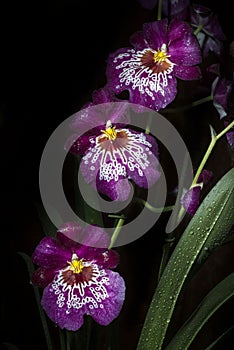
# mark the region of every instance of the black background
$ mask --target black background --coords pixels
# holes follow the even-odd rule
[[[42,227],[34,204],[40,201],[38,178],[40,158],[47,140],[56,127],[64,120],[81,108],[83,104],[90,101],[92,91],[105,85],[105,65],[108,54],[122,47],[129,45],[128,38],[134,31],[141,29],[142,23],[156,19],[156,13],[142,8],[136,0],[124,1],[79,1],[71,0],[23,1],[9,1],[1,5],[0,17],[1,27],[1,70],[0,74],[1,96],[0,116],[1,148],[1,257],[1,318],[2,342],[14,343],[21,350],[45,350],[46,346],[33,293],[25,263],[17,252],[24,252],[30,256],[43,235]],[[120,316],[120,349],[134,350],[146,310],[151,297],[156,278],[155,270],[160,261],[163,238],[162,228],[167,220],[167,216],[160,220],[157,227],[158,233],[152,232],[135,242],[119,249],[122,258],[119,269],[126,280],[127,288],[126,302]],[[178,306],[176,326],[184,320],[205,293],[215,284],[233,270],[233,244],[228,244],[218,250],[210,261],[189,285]],[[222,125],[216,113],[205,117],[199,108],[194,115],[190,115],[189,120],[172,121],[177,125],[188,144],[196,163],[200,159],[206,148],[209,135],[208,124],[211,120],[218,129],[222,130]],[[192,350],[202,350],[222,331],[233,321],[234,307],[230,302],[218,312],[216,317],[199,335]],[[234,40],[233,21],[234,8],[229,0],[214,3],[210,1],[198,2],[210,7],[217,12],[224,31],[229,41]],[[230,167],[229,159],[222,155],[223,139],[217,147],[216,157],[211,157],[210,165],[216,173],[215,180]],[[230,349],[227,343],[224,349]],[[186,134],[189,127],[190,135]]]

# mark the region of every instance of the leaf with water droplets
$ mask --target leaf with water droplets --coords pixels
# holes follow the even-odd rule
[[[231,273],[214,287],[205,297],[193,313],[172,339],[168,345],[165,350],[184,349],[188,349],[194,339],[203,326],[208,320],[223,304],[234,296],[234,273]]]
[[[185,281],[199,255],[203,249],[210,247],[209,243],[213,238],[208,238],[214,234],[218,236],[218,230],[220,236],[225,235],[231,228],[234,222],[234,212],[233,208],[234,198],[234,167],[221,178],[204,199],[186,228],[176,246],[165,268],[152,299],[142,330],[138,344],[137,350],[153,350],[157,344],[158,349],[162,349],[167,330],[177,301]],[[173,294],[173,299],[169,298]],[[147,343],[144,341],[148,338]],[[149,335],[149,328],[151,331]]]

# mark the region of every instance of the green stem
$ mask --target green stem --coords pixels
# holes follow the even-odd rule
[[[209,146],[198,168],[193,181],[192,184],[192,185],[196,184],[199,177],[210,155],[216,143],[223,135],[227,133],[227,131],[231,129],[234,125],[234,121],[231,123],[217,135],[212,135],[212,138]]]
[[[158,213],[172,211],[174,207],[174,205],[165,207],[163,208],[156,208],[152,206],[152,205],[142,199],[139,199],[138,201],[143,204],[146,208],[153,212]]]
[[[191,105],[191,107],[195,107],[202,104],[213,100],[213,96],[212,95],[208,95],[210,96],[207,96],[196,101],[194,101]]]
[[[197,35],[203,28],[202,24],[199,24],[195,31],[194,30],[194,35]]]
[[[162,4],[163,0],[159,0],[158,3],[157,19],[157,20],[161,20],[162,14]]]
[[[149,134],[150,132],[151,125],[152,123],[152,114],[150,114],[149,118],[148,116],[148,121],[145,131],[146,134]]]
[[[113,246],[116,240],[121,229],[123,225],[125,220],[122,218],[120,218],[115,229],[111,238],[111,241],[109,246],[108,249],[111,249]]]
[[[215,135],[213,129],[211,129],[212,136],[211,141],[205,154],[199,166],[195,175],[192,183],[190,188],[197,183],[197,181],[208,159],[217,141],[225,134],[234,126],[234,120],[233,122],[229,124],[226,128],[222,130],[219,134]],[[184,212],[185,208],[181,206],[178,216],[178,221],[179,221]]]
[[[197,106],[213,100],[213,96],[212,95],[208,95],[210,96],[207,96],[191,103],[187,105],[181,107],[175,108],[169,108],[164,109],[164,112],[169,113],[181,112]]]

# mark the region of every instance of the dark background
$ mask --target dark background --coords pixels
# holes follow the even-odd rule
[[[25,263],[17,252],[22,252],[31,255],[35,247],[43,236],[42,226],[34,203],[40,202],[38,175],[41,154],[50,135],[60,123],[81,108],[83,104],[90,101],[92,91],[105,85],[105,65],[108,54],[122,47],[129,45],[128,38],[135,31],[141,29],[142,23],[156,19],[156,13],[142,8],[136,0],[124,1],[79,1],[71,0],[23,1],[9,1],[1,5],[0,15],[1,29],[0,113],[1,151],[1,251],[1,318],[2,342],[14,343],[21,350],[45,350],[46,346],[37,308]],[[121,262],[119,269],[126,281],[127,287],[126,301],[120,317],[120,349],[134,350],[146,310],[149,303],[156,280],[155,271],[160,261],[163,241],[163,228],[168,219],[165,215],[159,222],[157,227],[158,233],[150,232],[138,241],[120,248]],[[227,244],[218,250],[184,292],[176,313],[175,328],[183,321],[206,292],[214,285],[233,270],[233,244]],[[172,120],[180,131],[188,145],[196,165],[203,155],[209,141],[208,123],[211,121],[218,131],[222,129],[222,125],[216,113],[205,115],[202,109],[198,109],[185,120]],[[233,321],[234,308],[232,303],[228,303],[197,337],[193,350],[202,350]],[[224,31],[229,41],[234,40],[233,21],[234,8],[232,2],[223,0],[215,4],[211,1],[198,1],[217,12]],[[221,140],[216,150],[216,155],[211,157],[209,165],[215,172],[215,182],[230,166],[230,158],[222,154],[225,141]],[[223,349],[230,349],[227,341]],[[175,185],[171,175],[171,188]],[[171,328],[170,335],[175,331]]]

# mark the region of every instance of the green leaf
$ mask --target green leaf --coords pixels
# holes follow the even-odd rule
[[[47,323],[46,317],[44,311],[41,306],[41,298],[40,293],[38,287],[37,287],[33,285],[34,293],[40,316],[44,332],[47,344],[47,346],[48,350],[53,350],[53,346],[49,330]],[[18,253],[24,260],[27,266],[30,278],[31,280],[31,276],[34,270],[34,266],[30,256],[29,256],[23,252],[18,252]]]
[[[223,341],[229,338],[229,336],[234,335],[234,326],[232,326],[228,329],[212,342],[205,350],[207,350],[216,349],[214,348],[218,345],[220,345],[224,342]]]
[[[234,220],[234,212],[233,208],[234,198],[234,167],[222,177],[204,199],[182,235],[173,252],[164,270],[153,297],[145,319],[138,345],[137,350],[151,350],[162,349],[162,347],[171,318],[178,298],[182,288],[190,271],[203,248],[207,245],[208,239],[211,235],[219,236],[217,235],[224,235],[231,230]]]
[[[194,339],[203,326],[214,313],[228,300],[234,296],[234,273],[233,272],[215,286],[205,297],[193,313],[185,323],[179,330],[173,338],[168,345],[165,350],[184,349],[188,349]]]

